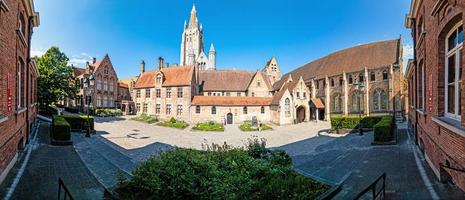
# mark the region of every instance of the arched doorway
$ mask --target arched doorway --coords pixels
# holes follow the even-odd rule
[[[227,116],[227,124],[233,124],[233,114],[232,113],[228,113]]]
[[[297,123],[300,123],[305,121],[305,108],[304,106],[300,106],[297,108],[296,117]]]

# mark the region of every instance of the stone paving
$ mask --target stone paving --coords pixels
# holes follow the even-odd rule
[[[103,199],[104,189],[94,176],[91,174],[75,151],[73,146],[53,146],[49,144],[49,124],[42,122],[37,136],[38,140],[36,144],[32,144],[33,148],[30,159],[20,180],[13,194],[11,199],[56,199],[58,192],[58,178],[62,178],[65,184],[70,191],[74,199]],[[0,200],[4,197],[7,191],[15,177],[21,162],[17,162],[12,171],[0,187]]]

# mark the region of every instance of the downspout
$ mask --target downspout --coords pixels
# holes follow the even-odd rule
[[[413,51],[413,58],[414,76],[414,93],[416,94],[417,90],[417,73],[418,75],[417,66],[417,51],[416,53],[417,41],[416,26],[416,22],[415,18],[411,18],[410,20],[412,21],[412,27],[415,27],[412,29],[413,39],[413,46],[414,44]],[[414,128],[415,140],[415,144],[418,145],[418,112],[416,111],[417,107],[417,102],[418,98],[417,95],[414,95],[415,96],[414,101],[415,121]]]
[[[26,71],[26,105],[27,109],[26,114],[26,126],[27,126],[26,130],[28,134],[28,136],[26,139],[26,144],[30,143],[29,142],[30,126],[29,127],[30,122],[29,117],[31,109],[30,104],[30,80],[30,66],[31,60],[30,56],[31,46],[31,41],[33,30],[33,18],[31,15],[28,20],[29,35],[28,40],[27,56]]]

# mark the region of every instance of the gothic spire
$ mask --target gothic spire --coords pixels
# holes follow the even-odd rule
[[[197,11],[196,10],[195,5],[194,3],[191,11],[191,13],[189,23],[189,28],[193,28],[198,27]]]

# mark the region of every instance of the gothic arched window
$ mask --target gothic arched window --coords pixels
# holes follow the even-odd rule
[[[284,108],[285,114],[286,117],[290,117],[291,114],[290,109],[290,100],[291,99],[287,98],[286,97],[285,102]]]
[[[379,108],[379,98],[380,96],[379,91],[374,91],[373,94],[373,98],[372,96],[373,102],[373,111],[377,111],[381,110]]]
[[[364,106],[363,105],[363,94],[361,94],[358,92],[353,92],[350,99],[351,101],[351,112],[358,112],[363,111]],[[359,108],[360,106],[360,110]]]
[[[386,93],[383,89],[383,91],[381,91],[380,96],[381,106],[381,110],[387,110],[388,98]]]

